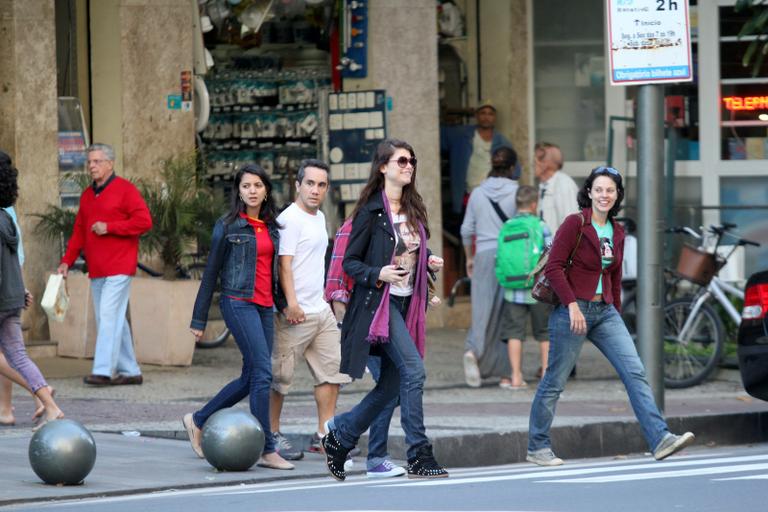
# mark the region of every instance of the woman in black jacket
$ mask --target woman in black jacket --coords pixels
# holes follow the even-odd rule
[[[272,375],[271,355],[273,344],[273,307],[277,298],[277,257],[279,245],[279,234],[271,182],[265,171],[258,165],[246,165],[236,173],[233,184],[231,208],[229,214],[217,221],[213,230],[211,249],[196,300],[190,329],[198,341],[204,332],[214,289],[219,279],[221,288],[220,306],[226,325],[230,329],[243,356],[242,375],[222,388],[200,411],[184,415],[182,422],[189,436],[194,451],[202,458],[201,429],[211,415],[221,409],[233,406],[248,395],[250,400],[250,411],[259,420],[265,435],[265,444],[258,465],[272,469],[290,470],[295,467],[276,452],[274,438],[270,430],[269,397]]]
[[[424,428],[422,398],[425,375],[423,362],[427,297],[427,272],[440,270],[443,259],[429,255],[426,244],[429,235],[426,208],[416,188],[415,179],[417,162],[413,148],[406,142],[395,139],[386,139],[379,144],[373,158],[370,177],[355,208],[349,242],[343,263],[344,270],[355,282],[342,329],[342,350],[341,371],[356,379],[362,377],[368,356],[372,349],[381,356],[381,374],[375,388],[353,409],[326,422],[325,429],[327,434],[322,441],[326,454],[328,468],[334,478],[345,480],[344,463],[348,454],[381,410],[400,395],[401,421],[406,437],[409,478],[447,477],[449,473],[436,462]]]

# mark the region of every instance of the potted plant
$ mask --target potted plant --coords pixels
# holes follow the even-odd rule
[[[83,268],[83,272],[71,271],[67,279],[67,290],[70,297],[69,308],[63,322],[49,321],[49,334],[52,341],[57,341],[57,355],[66,357],[87,358],[93,357],[97,332],[90,290],[90,282]],[[34,229],[34,233],[42,238],[58,245],[60,257],[64,253],[67,241],[73,231],[77,210],[73,208],[64,207],[57,205],[49,205],[43,213],[31,214],[39,220]],[[60,189],[79,195],[91,183],[90,176],[86,173],[66,173],[61,180]]]
[[[189,332],[189,321],[200,281],[189,279],[179,279],[185,254],[196,245],[197,235],[203,229],[200,219],[211,209],[214,202],[210,189],[203,182],[199,171],[197,154],[193,152],[172,157],[164,161],[157,177],[138,181],[138,187],[149,208],[154,226],[141,240],[142,254],[157,257],[162,265],[162,279],[151,277],[136,277],[131,286],[130,311],[137,361],[144,363],[167,365],[191,365],[195,343]],[[207,226],[208,232],[213,227]]]

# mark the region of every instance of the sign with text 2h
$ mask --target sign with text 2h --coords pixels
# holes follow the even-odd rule
[[[676,82],[691,81],[693,77],[693,68],[691,62],[689,17],[688,12],[688,0],[606,0],[608,25],[608,48],[611,85],[626,85],[661,82]]]

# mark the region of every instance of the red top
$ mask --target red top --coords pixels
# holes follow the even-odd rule
[[[624,239],[624,230],[620,224],[612,221],[614,258],[612,263],[603,270],[599,239],[595,229],[591,223],[592,208],[584,208],[580,214],[569,215],[557,231],[545,269],[545,273],[562,304],[567,305],[578,299],[589,301],[595,296],[600,275],[603,276],[602,300],[606,303],[614,305],[617,310],[621,312],[621,281]],[[568,259],[576,243],[579,231],[582,230],[582,238],[574,255],[572,265],[566,274],[565,270]],[[582,214],[585,220],[582,227]]]
[[[136,271],[140,235],[150,230],[152,226],[151,215],[137,188],[128,180],[115,176],[97,196],[90,186],[82,193],[73,231],[61,263],[71,266],[82,251],[86,259],[90,278],[98,278],[116,275],[134,275]],[[91,228],[95,222],[106,222],[108,232],[104,235],[96,235]]]
[[[252,299],[243,299],[265,307],[272,307],[274,303],[272,292],[272,265],[274,254],[274,246],[268,232],[266,224],[261,220],[250,217],[241,212],[241,217],[245,219],[253,227],[256,239],[256,244],[257,256],[255,266],[254,293]]]

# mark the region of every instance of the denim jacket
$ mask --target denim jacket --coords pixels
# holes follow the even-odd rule
[[[195,303],[190,328],[204,330],[205,328],[214,290],[219,279],[221,294],[236,298],[247,299],[253,297],[257,253],[256,238],[252,226],[244,219],[239,217],[230,224],[225,224],[223,217],[217,221],[213,230],[210,252]],[[272,269],[272,292],[277,308],[282,309],[281,304],[284,300],[278,282],[278,266],[279,232],[276,223],[270,223],[267,227],[274,246]]]

